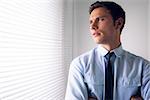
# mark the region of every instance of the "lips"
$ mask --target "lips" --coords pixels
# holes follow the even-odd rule
[[[92,35],[95,37],[99,36],[101,34],[97,32],[94,32]]]

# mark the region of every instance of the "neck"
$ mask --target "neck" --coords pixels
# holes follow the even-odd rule
[[[102,46],[103,47],[109,51],[114,50],[112,49],[118,48],[121,44],[121,42],[119,41],[115,43],[113,42],[106,44],[101,44]]]

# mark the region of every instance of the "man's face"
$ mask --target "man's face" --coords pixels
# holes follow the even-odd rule
[[[90,31],[94,40],[97,44],[109,44],[109,43],[114,41],[115,40],[117,31],[111,15],[109,11],[110,10],[108,10],[104,8],[100,7],[95,9],[91,12],[89,20],[90,22]]]

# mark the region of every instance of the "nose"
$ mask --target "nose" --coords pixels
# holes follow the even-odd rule
[[[95,30],[99,29],[98,28],[98,24],[95,20],[90,26],[90,29]]]

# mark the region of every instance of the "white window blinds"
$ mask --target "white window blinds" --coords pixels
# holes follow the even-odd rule
[[[64,38],[63,37],[64,29],[63,22],[64,24],[63,11],[63,0],[0,0],[0,100],[63,100],[65,91],[64,66],[63,62],[64,58],[63,53],[63,42]]]

